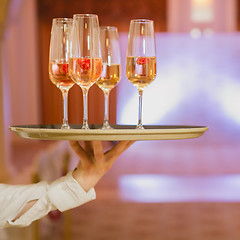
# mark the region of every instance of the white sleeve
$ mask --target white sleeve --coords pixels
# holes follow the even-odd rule
[[[95,191],[93,188],[88,192],[86,193],[78,183],[72,176],[72,171],[65,176],[49,184],[46,182],[41,182],[36,184],[26,185],[14,185],[0,184],[0,227],[17,226],[25,226],[29,225],[33,221],[38,219],[48,214],[51,210],[58,209],[61,211],[64,211],[81,205],[87,202],[96,198]],[[30,209],[14,222],[12,221],[18,214],[26,204],[27,202],[38,199],[38,200]]]

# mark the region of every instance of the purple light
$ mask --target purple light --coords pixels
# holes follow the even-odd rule
[[[150,203],[153,202],[195,202],[199,201],[208,202],[240,202],[240,175],[225,175],[203,176],[194,176],[172,175],[144,174],[137,174],[135,175],[124,175],[119,178],[119,186],[120,196],[123,201],[140,202]]]
[[[157,78],[144,90],[143,103],[143,124],[167,124],[205,125],[209,126],[213,134],[221,128],[221,135],[228,134],[230,128],[239,131],[240,117],[240,99],[239,95],[240,87],[240,71],[238,66],[240,61],[239,48],[240,34],[215,34],[210,37],[204,35],[198,39],[193,39],[189,34],[164,34],[156,33],[157,59]],[[138,98],[138,93],[136,88],[127,80],[125,71],[127,40],[127,33],[120,33],[120,42],[122,54],[122,75],[121,80],[118,86],[118,93],[117,122],[120,124],[137,124]]]

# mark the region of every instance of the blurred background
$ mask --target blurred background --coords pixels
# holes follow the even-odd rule
[[[131,148],[120,157],[111,170],[96,187],[97,200],[73,210],[62,216],[54,218],[47,217],[27,228],[19,230],[13,229],[2,232],[0,239],[100,239],[105,240],[112,239],[181,240],[216,239],[233,240],[240,239],[240,103],[240,0],[121,0],[67,0],[0,0],[0,109],[1,113],[0,124],[0,178],[2,182],[19,183],[29,183],[40,180],[52,180],[60,172],[74,167],[77,161],[68,146],[67,142],[42,141],[22,139],[10,132],[8,127],[14,125],[62,123],[62,106],[61,93],[50,81],[48,75],[48,57],[52,19],[58,17],[71,17],[76,13],[98,13],[100,25],[118,26],[121,50],[122,72],[120,83],[110,92],[110,124],[137,124],[138,94],[136,88],[127,80],[125,70],[127,39],[130,19],[145,18],[154,20],[157,52],[157,76],[154,82],[145,89],[143,99],[143,123],[162,125],[207,125],[209,129],[201,138],[185,140],[136,142]],[[95,84],[89,91],[89,123],[102,123],[104,107],[103,94]],[[77,85],[69,91],[69,123],[82,123],[82,91]]]

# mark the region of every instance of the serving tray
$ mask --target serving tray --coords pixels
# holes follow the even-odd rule
[[[112,125],[113,129],[109,130],[102,130],[101,125],[89,124],[89,130],[81,129],[81,125],[70,125],[71,129],[65,130],[66,129],[61,129],[61,125],[31,125],[13,126],[9,127],[11,131],[15,132],[19,136],[23,138],[45,140],[63,140],[86,141],[110,141],[133,140],[137,141],[148,140],[173,140],[180,139],[197,138],[201,136],[204,132],[208,130],[208,127],[202,126],[161,125],[144,125],[144,130],[134,129],[137,127],[134,125]]]

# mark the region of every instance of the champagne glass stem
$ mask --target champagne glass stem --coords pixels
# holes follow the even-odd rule
[[[139,111],[138,122],[137,129],[144,129],[143,125],[142,124],[142,102],[143,90],[139,89],[138,92],[139,90]]]
[[[105,107],[104,122],[102,129],[111,129],[111,127],[109,123],[109,91],[104,91]]]
[[[82,129],[89,129],[88,122],[88,88],[82,88],[83,94],[83,105],[84,109],[83,116],[83,122]]]
[[[60,91],[62,91],[63,107],[63,120],[62,127],[60,128],[65,129],[69,129],[70,127],[68,123],[68,89],[63,89]]]

